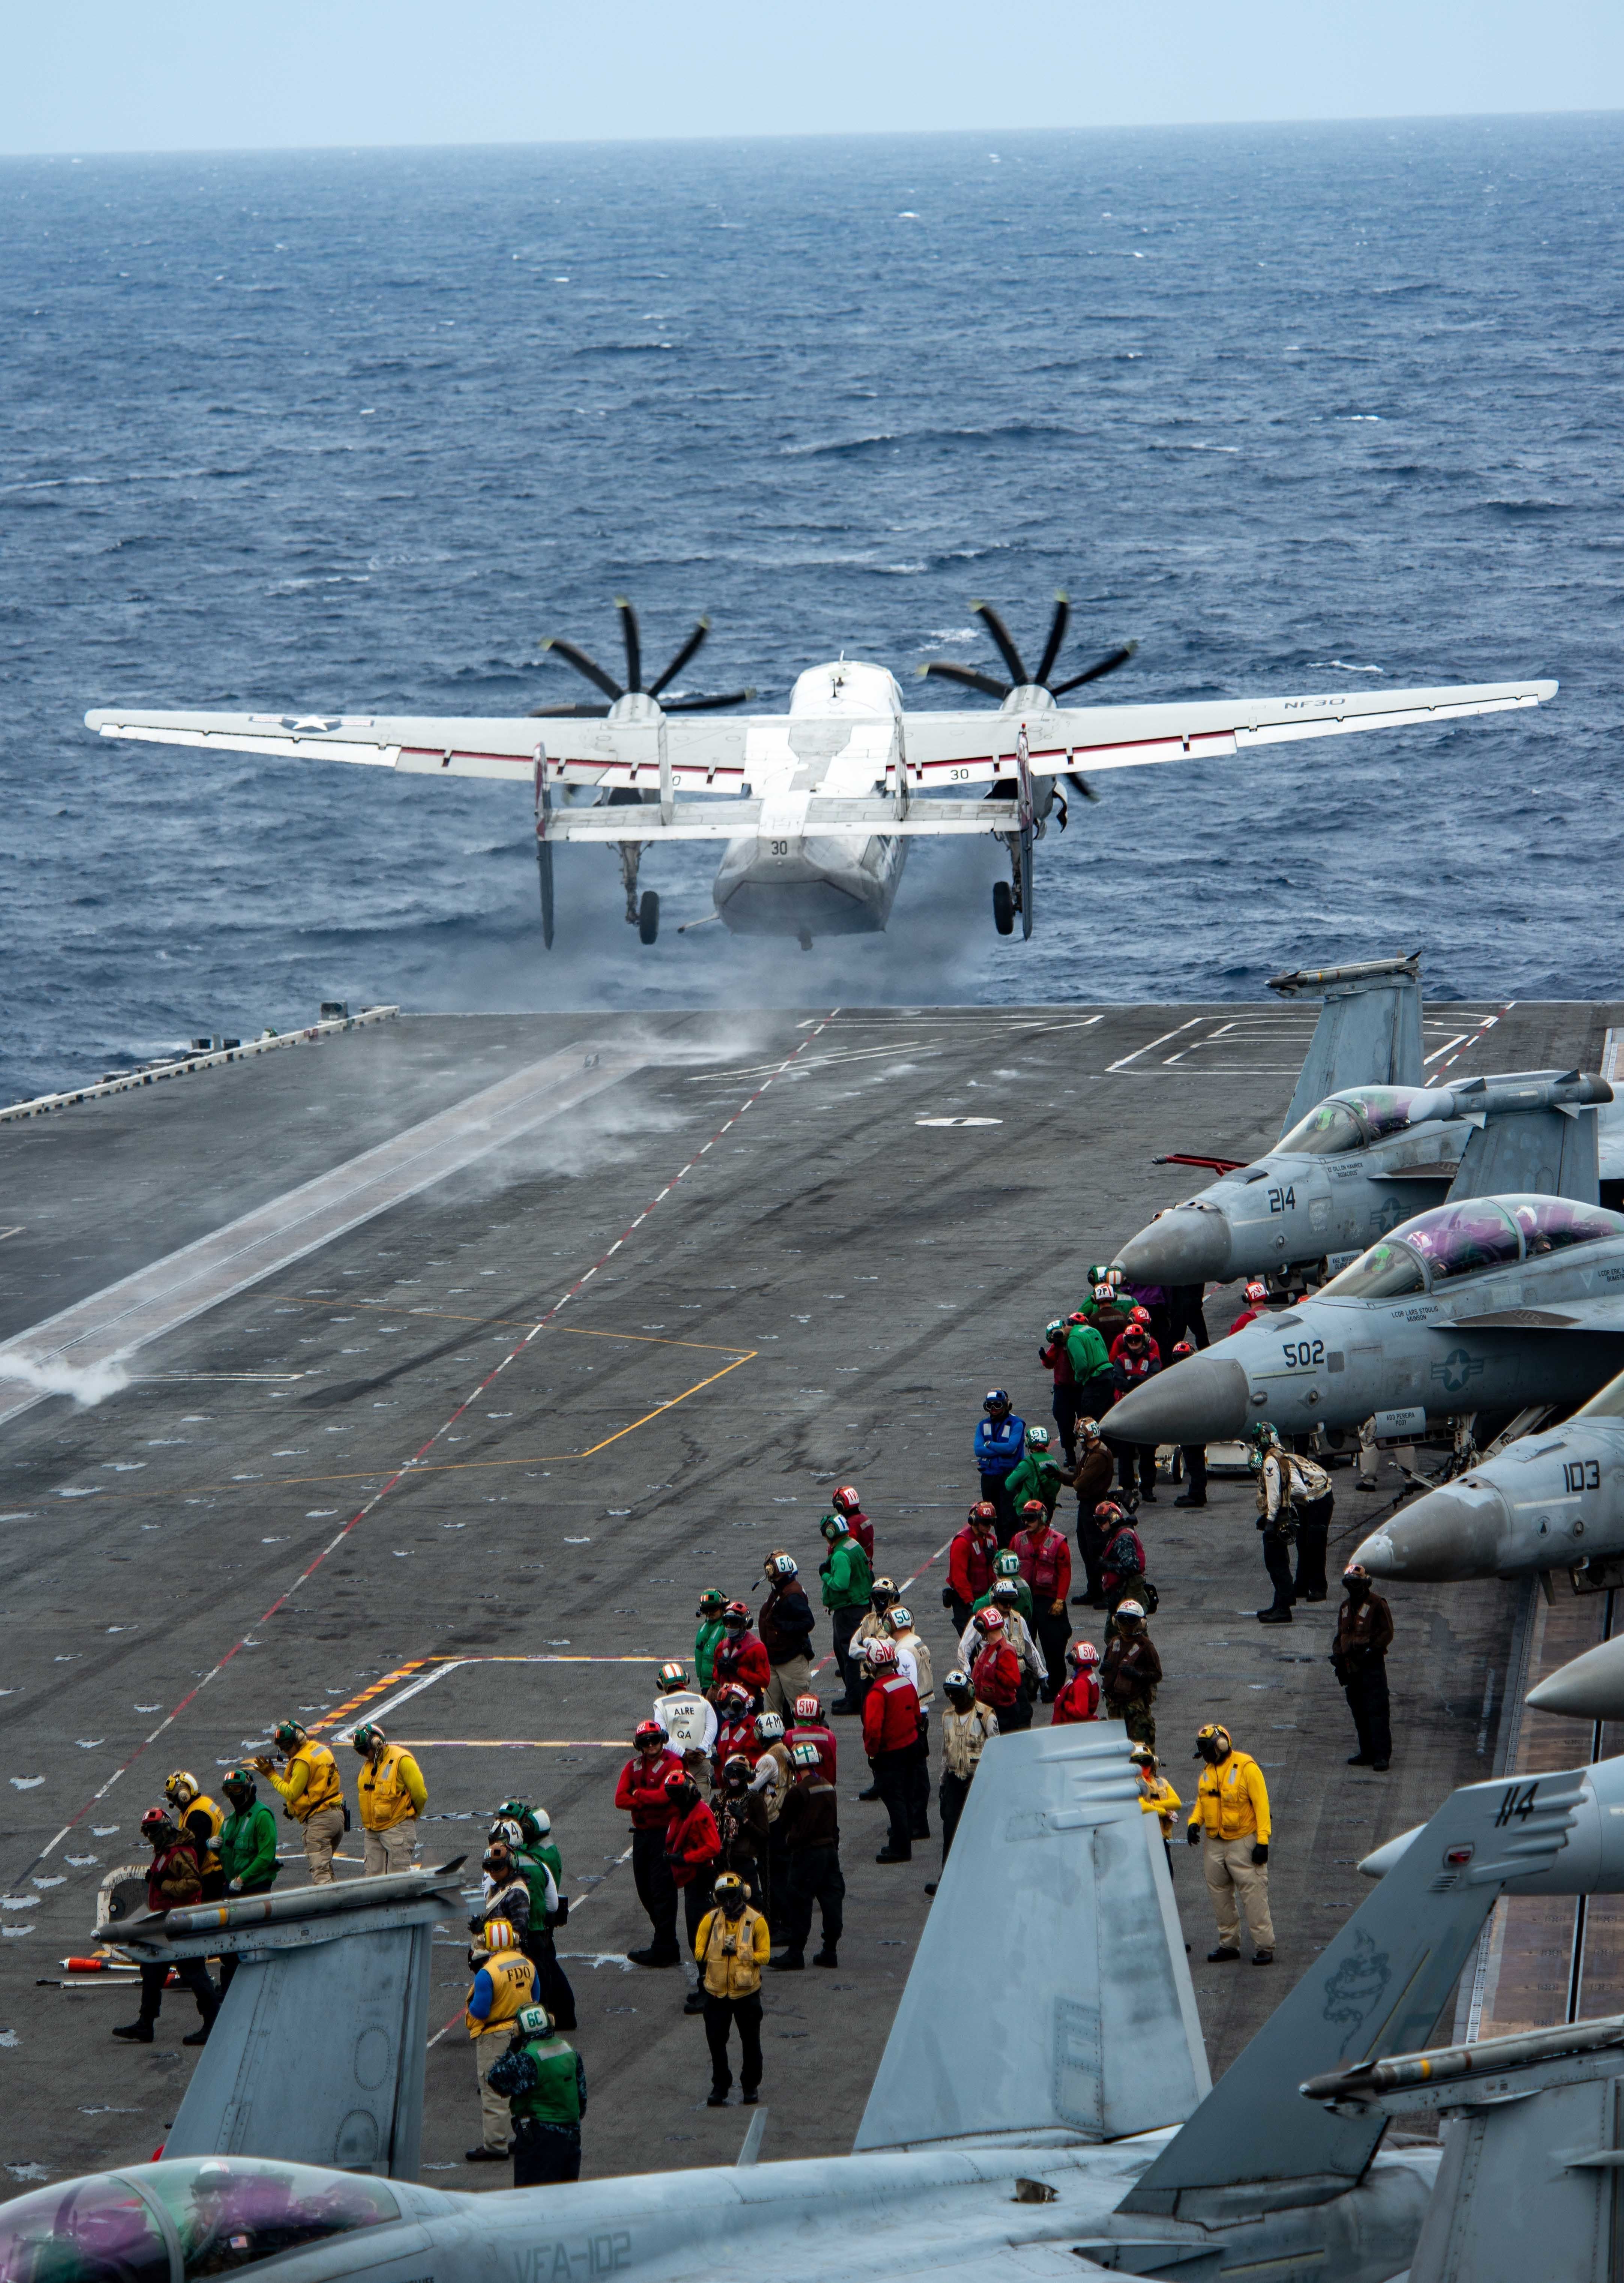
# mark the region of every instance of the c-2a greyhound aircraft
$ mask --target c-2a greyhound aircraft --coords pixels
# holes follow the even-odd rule
[[[1008,681],[954,662],[924,669],[1000,700],[995,712],[906,712],[897,682],[886,667],[842,659],[809,668],[796,680],[787,713],[714,717],[754,692],[664,700],[661,694],[706,638],[703,620],[662,674],[643,687],[640,627],[629,603],[618,602],[628,663],[624,685],[572,643],[550,644],[601,690],[606,702],[496,719],[91,710],[85,722],[104,736],[300,760],[329,759],[423,775],[527,782],[534,792],[544,940],[553,938],[552,849],[561,841],[618,846],[629,918],[647,944],[659,933],[659,896],[636,886],[642,850],[662,842],[713,838],[726,843],[714,885],[714,915],[734,933],[793,937],[807,949],[816,936],[883,931],[901,880],[909,838],[923,835],[993,834],[1008,848],[1011,877],[994,887],[995,926],[1030,937],[1034,916],[1033,848],[1051,813],[1066,814],[1057,780],[1093,799],[1088,774],[1180,760],[1221,759],[1294,739],[1433,723],[1550,702],[1555,681],[1296,696],[1248,696],[1120,706],[1063,707],[1057,698],[1126,663],[1134,648],[1124,644],[1066,680],[1052,681],[1070,612],[1060,596],[1037,671],[1030,673],[995,611],[976,605],[1003,658]],[[559,805],[580,788],[595,793],[589,806]]]

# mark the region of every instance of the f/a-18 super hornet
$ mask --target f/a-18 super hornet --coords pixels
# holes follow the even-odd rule
[[[1375,1415],[1378,1436],[1422,1431],[1428,1421],[1498,1414],[1509,1420],[1532,1406],[1582,1402],[1624,1365],[1624,1214],[1563,1198],[1522,1192],[1447,1204],[1404,1222],[1315,1294],[1282,1313],[1263,1315],[1198,1356],[1186,1359],[1126,1395],[1111,1411],[1111,1433],[1130,1442],[1196,1444],[1238,1436],[1266,1421],[1287,1437],[1358,1425]]]
[[[1424,1207],[1494,1192],[1534,1191],[1597,1204],[1601,1173],[1597,1111],[1613,1100],[1612,1087],[1596,1077],[1552,1071],[1472,1077],[1447,1087],[1354,1086],[1323,1099],[1262,1157],[1224,1173],[1187,1202],[1164,1212],[1121,1248],[1117,1260],[1130,1282],[1182,1285],[1263,1276],[1300,1282],[1339,1265]]]
[[[1595,1591],[1624,1584],[1624,1375],[1611,1381],[1567,1420],[1545,1430],[1528,1431],[1449,1483],[1429,1492],[1387,1519],[1359,1547],[1356,1556],[1376,1578],[1420,1582],[1516,1576],[1568,1569],[1579,1591]]]
[[[1033,851],[1066,780],[1087,795],[1089,775],[1156,763],[1219,759],[1296,739],[1446,721],[1549,702],[1558,684],[1542,681],[1389,691],[1237,697],[1121,706],[1065,707],[1057,699],[1126,663],[1132,646],[1120,645],[1081,672],[1052,682],[1067,624],[1063,600],[1033,675],[994,612],[980,606],[1011,679],[956,666],[928,668],[999,699],[995,711],[909,713],[886,668],[843,659],[811,667],[796,680],[786,713],[721,716],[753,693],[683,700],[664,693],[704,640],[705,621],[649,688],[642,683],[640,629],[629,603],[620,603],[628,666],[623,684],[573,643],[552,646],[596,685],[605,702],[513,719],[92,710],[86,724],[104,736],[299,760],[335,760],[418,775],[519,782],[533,791],[544,939],[553,933],[552,850],[560,843],[591,841],[620,851],[629,916],[647,943],[659,932],[658,897],[637,890],[639,858],[647,846],[691,838],[725,843],[713,892],[716,916],[733,931],[797,938],[883,931],[891,911],[911,837],[992,834],[1008,847],[1011,876],[994,889],[995,926],[1030,936],[1034,914]]]
[[[414,2100],[420,2109],[429,1936],[446,1873],[398,1874],[340,1902],[332,1889],[293,1890],[121,1921],[120,1943],[152,1961],[235,1949],[240,1965],[159,2162],[50,2186],[0,2207],[0,2273],[20,2283],[179,2283],[276,2259],[278,2282],[574,2283],[621,2274],[657,2283],[751,2283],[787,2262],[808,2283],[850,2274],[854,2238],[882,2238],[897,2278],[982,2277],[1003,2260],[1035,2276],[1312,2274],[1322,2283],[1377,2283],[1409,2264],[1440,2170],[1436,2145],[1387,2145],[1380,2105],[1301,2099],[1302,2081],[1378,2064],[1422,2045],[1503,1892],[1618,1891],[1624,1884],[1624,1761],[1458,1789],[1409,1842],[1215,2087],[1210,2085],[1158,1819],[1145,1812],[1120,1726],[995,1739],[941,1883],[851,2155],[758,2167],[760,2111],[735,2168],[651,2174],[477,2196],[417,2186]],[[969,1987],[991,1922],[1004,1934],[998,2004],[943,2005],[943,1992]],[[315,1955],[378,1944],[393,1965],[375,1977],[368,1958]]]

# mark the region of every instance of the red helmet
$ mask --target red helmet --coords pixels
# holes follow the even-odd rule
[[[668,1796],[675,1796],[689,1787],[691,1780],[685,1770],[674,1770],[667,1776],[663,1788]]]
[[[153,1807],[144,1812],[140,1822],[141,1835],[151,1844],[157,1845],[161,1834],[176,1828],[172,1817],[163,1809]]]
[[[719,1693],[719,1702],[722,1710],[734,1711],[748,1708],[753,1701],[751,1692],[739,1684],[733,1682],[725,1685]]]
[[[1247,1283],[1245,1289],[1245,1297],[1247,1302],[1255,1304],[1266,1301],[1268,1297],[1268,1290],[1266,1284],[1260,1281],[1254,1281]]]
[[[1033,1499],[1024,1502],[1020,1510],[1022,1516],[1027,1516],[1047,1518],[1048,1509],[1042,1500]]]
[[[1073,1312],[1066,1321],[1070,1325],[1081,1325],[1087,1323],[1089,1320],[1082,1311]]]
[[[723,1613],[723,1624],[730,1627],[736,1625],[747,1626],[751,1612],[745,1602],[736,1600],[729,1602]]]
[[[835,1510],[846,1516],[861,1512],[861,1502],[857,1490],[853,1485],[840,1485],[834,1491],[831,1502]]]
[[[984,1634],[1002,1634],[1005,1626],[1005,1620],[1002,1610],[990,1606],[977,1614],[977,1621]]]
[[[1085,1640],[1068,1643],[1066,1653],[1066,1662],[1075,1667],[1097,1665],[1100,1661],[1100,1652],[1093,1642]]]
[[[1097,1523],[1113,1526],[1129,1520],[1126,1509],[1114,1500],[1107,1499],[1098,1503],[1094,1511],[1094,1519]]]
[[[797,1720],[822,1720],[822,1701],[815,1695],[808,1695],[797,1698],[793,1706]]]
[[[1172,1357],[1176,1360],[1191,1356],[1195,1352],[1192,1344],[1186,1340],[1181,1340],[1174,1344],[1171,1351]]]
[[[973,1505],[969,1511],[968,1519],[970,1523],[989,1524],[995,1527],[997,1520],[997,1508],[992,1502],[983,1500]]]
[[[664,1747],[668,1741],[668,1732],[660,1722],[647,1718],[637,1725],[634,1734],[634,1747],[639,1749]]]

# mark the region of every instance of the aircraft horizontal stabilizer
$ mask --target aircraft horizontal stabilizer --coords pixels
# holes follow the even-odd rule
[[[1209,2076],[1158,1820],[1144,1812],[1123,1726],[1110,1721],[995,1738],[983,1754],[854,2146],[860,2151],[996,2134],[1059,2130],[1101,2141],[1180,2123],[1207,2093]],[[985,1972],[988,1928],[999,1928],[997,1974]]]

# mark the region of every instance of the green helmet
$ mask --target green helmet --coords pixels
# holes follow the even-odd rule
[[[819,1523],[820,1533],[832,1544],[849,1535],[849,1526],[844,1516],[831,1512],[824,1515]]]
[[[1040,1425],[1027,1427],[1026,1433],[1026,1443],[1028,1448],[1042,1451],[1048,1449],[1050,1439],[1049,1430]]]
[[[995,1577],[1002,1578],[1019,1578],[1021,1573],[1019,1557],[1012,1552],[1006,1550],[995,1555],[993,1566]]]
[[[656,1679],[661,1693],[686,1689],[687,1679],[684,1666],[678,1661],[672,1661],[660,1664]]]
[[[256,1796],[255,1772],[243,1764],[230,1768],[223,1780],[222,1788],[229,1796],[239,1791],[246,1791],[250,1797]]]
[[[699,1596],[698,1614],[703,1617],[720,1615],[726,1608],[728,1597],[720,1588],[711,1587],[704,1590]]]
[[[285,1753],[296,1749],[299,1745],[307,1740],[307,1732],[300,1723],[290,1718],[278,1722],[273,1733],[273,1740],[278,1749]]]
[[[545,2038],[551,2033],[552,2024],[545,2006],[539,2005],[531,2005],[520,2010],[516,2018],[517,2026],[526,2038]]]
[[[514,1798],[502,1802],[496,1812],[497,1819],[516,1822],[527,1846],[537,1845],[543,1839],[550,1827],[549,1819],[540,1815],[526,1802]]]
[[[1087,1282],[1091,1291],[1094,1287],[1109,1281],[1110,1274],[1108,1265],[1101,1263],[1089,1265],[1085,1272]]]
[[[369,1755],[375,1745],[385,1741],[383,1730],[376,1723],[367,1722],[362,1724],[354,1731],[351,1741],[355,1751],[363,1756]]]

